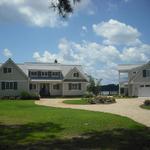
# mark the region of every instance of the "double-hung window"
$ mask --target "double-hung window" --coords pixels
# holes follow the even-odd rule
[[[1,82],[1,89],[4,90],[9,90],[7,89],[12,90],[17,90],[18,88],[18,83],[16,82]]]
[[[81,90],[81,83],[70,83],[68,84],[69,88],[68,86],[69,90]]]
[[[143,77],[150,77],[150,69],[145,69],[147,70],[143,70]]]
[[[79,77],[79,73],[78,72],[74,72],[76,73],[73,73],[73,77]]]
[[[54,84],[53,87],[54,90],[59,90],[60,88],[60,84]]]
[[[4,67],[3,69],[3,73],[11,73],[12,72],[12,68],[10,68]]]

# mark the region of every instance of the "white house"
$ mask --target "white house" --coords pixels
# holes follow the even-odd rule
[[[9,59],[4,63],[0,64],[0,97],[7,96],[19,96],[22,91],[27,91],[25,92],[33,93],[39,95],[43,97],[56,96],[76,96],[83,95],[86,91],[86,89],[88,81],[87,77],[83,70],[81,65],[67,65],[56,63],[58,62],[52,63],[36,63],[30,62],[19,64],[14,62],[10,59]]]
[[[150,97],[150,62],[149,62],[145,64],[140,64],[132,65],[134,64],[126,65],[118,65],[119,77],[119,93],[122,95],[134,96],[143,97]]]

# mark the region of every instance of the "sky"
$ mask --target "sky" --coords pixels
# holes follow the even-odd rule
[[[102,84],[118,83],[118,75],[117,68],[118,64],[130,64],[145,63],[149,61],[150,55],[150,0],[83,0],[74,6],[74,13],[64,20],[55,12],[49,8],[49,0],[5,0],[0,0],[0,62],[2,63],[11,57],[16,63],[31,62],[53,62],[56,58],[60,64],[81,64],[87,73],[98,79],[102,79]]]

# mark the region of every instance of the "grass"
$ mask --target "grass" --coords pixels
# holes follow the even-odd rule
[[[103,149],[139,149],[146,148],[150,147],[150,130],[144,126],[126,117],[122,117],[120,116],[107,113],[95,112],[83,110],[79,110],[47,107],[35,105],[34,101],[8,100],[2,100],[0,103],[0,149],[23,149],[21,150],[28,149],[47,149],[99,149],[100,147]]]
[[[85,104],[89,104],[88,100],[86,99],[78,99],[74,100],[64,100],[63,103],[68,104],[78,104],[76,105]]]
[[[150,110],[150,106],[147,106],[143,104],[139,106],[141,107],[141,108]]]

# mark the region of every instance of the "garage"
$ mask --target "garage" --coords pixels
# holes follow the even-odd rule
[[[141,97],[150,97],[150,85],[142,85],[139,87],[138,96]]]

